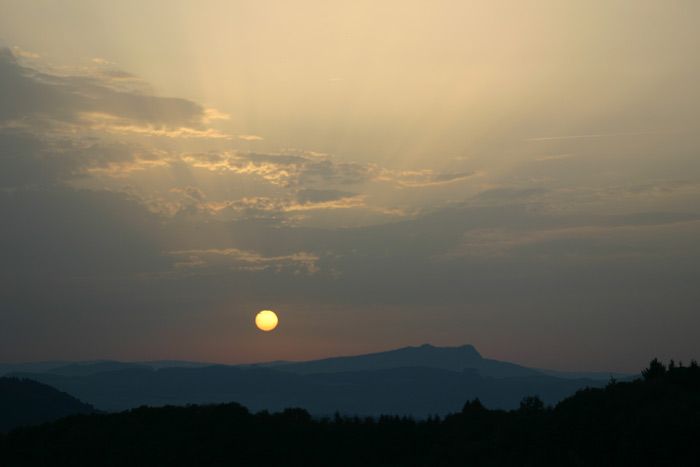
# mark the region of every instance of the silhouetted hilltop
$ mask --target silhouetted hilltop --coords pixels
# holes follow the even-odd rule
[[[197,368],[215,365],[210,363],[170,360],[165,360],[138,362],[123,362],[107,360],[97,360],[93,361],[82,361],[78,362],[66,361],[51,361],[13,364],[0,364],[0,376],[13,373],[45,373],[67,375],[85,375],[107,371],[111,371],[132,368],[145,368],[156,369],[173,367],[174,368]]]
[[[0,432],[6,432],[19,426],[38,424],[54,420],[68,415],[80,413],[85,414],[98,412],[91,405],[83,403],[71,395],[44,384],[28,379],[8,378],[2,377],[0,381]]]
[[[198,368],[216,365],[212,363],[196,362],[189,361],[171,360],[158,360],[156,361],[149,361],[139,362],[142,364],[150,367],[154,369],[169,368]]]
[[[126,363],[115,361],[98,361],[100,362],[75,363],[47,370],[44,372],[56,375],[71,376],[85,376],[104,372],[117,371],[131,369],[139,369],[152,371],[152,367],[145,364],[137,363]]]
[[[33,374],[16,373],[11,375],[18,377],[31,377],[72,394],[90,402],[101,409],[109,411],[118,411],[145,405],[152,406],[218,403],[234,400],[242,400],[254,407],[276,409],[282,404],[282,409],[291,403],[289,394],[295,394],[303,391],[297,389],[297,382],[302,376],[258,368],[244,369],[221,365],[198,368],[164,368],[156,371],[151,368],[127,368],[75,376],[57,375],[49,373]]]
[[[344,356],[297,363],[281,363],[274,368],[301,374],[375,370],[405,367],[415,367],[419,366],[443,369],[455,371],[461,371],[468,366],[474,368],[483,358],[472,345],[440,348],[427,344],[418,347],[406,347],[394,350],[353,356]]]
[[[539,371],[514,364],[490,359],[484,359],[472,345],[465,345],[458,347],[437,347],[427,344],[417,347],[407,347],[395,350],[356,356],[337,357],[299,363],[283,363],[271,367],[273,368],[300,374],[325,373],[377,370],[406,367],[427,367],[460,372],[467,368],[477,369],[482,376],[499,378],[510,377],[540,375]]]
[[[552,408],[535,395],[524,397],[513,411],[490,410],[477,398],[465,400],[461,409],[442,418],[433,417],[423,420],[397,416],[370,418],[337,415],[316,419],[304,408],[290,408],[274,413],[263,411],[255,413],[237,403],[201,406],[151,408],[143,407],[115,414],[67,417],[50,424],[19,429],[0,437],[0,465],[163,465],[368,466],[549,466],[696,466],[698,457],[696,444],[700,435],[700,368],[693,362],[690,367],[662,364],[655,360],[642,373],[643,378],[630,382],[611,381],[603,388],[581,389]],[[436,372],[457,373],[432,368]]]
[[[11,364],[0,364],[0,377],[10,373],[16,373],[20,372],[27,373],[40,373],[75,363],[76,362],[64,361],[43,361],[41,362],[34,362]]]

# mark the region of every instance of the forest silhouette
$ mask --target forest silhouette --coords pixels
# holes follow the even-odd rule
[[[273,465],[408,466],[430,465],[505,466],[579,465],[612,466],[695,466],[700,455],[696,442],[700,434],[700,368],[694,360],[688,367],[671,361],[668,366],[654,359],[642,373],[642,378],[629,382],[610,381],[604,388],[585,388],[554,406],[546,406],[536,394],[524,398],[516,410],[489,410],[477,399],[467,401],[460,412],[441,417],[435,416],[420,420],[402,416],[359,417],[336,414],[330,417],[315,418],[303,408],[290,408],[278,413],[261,412],[253,413],[240,404],[172,406],[158,408],[144,407],[118,413],[73,415],[41,426],[22,427],[0,436],[0,465],[228,465],[261,466]]]

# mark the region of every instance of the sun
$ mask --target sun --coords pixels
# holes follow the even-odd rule
[[[263,310],[258,313],[255,318],[255,323],[258,328],[264,331],[271,331],[277,326],[278,322],[278,318],[276,314],[272,311],[268,310]]]

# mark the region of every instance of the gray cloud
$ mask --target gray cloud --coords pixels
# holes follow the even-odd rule
[[[529,199],[548,193],[549,190],[542,188],[492,188],[484,191],[478,194],[477,198],[486,201],[506,201],[511,202]]]
[[[262,271],[270,269],[280,272],[284,269],[291,269],[296,272],[304,271],[309,274],[315,274],[318,270],[316,264],[319,258],[318,256],[307,252],[297,252],[286,255],[266,257],[257,252],[249,250],[241,250],[233,248],[225,249],[188,250],[180,251],[171,251],[166,254],[181,258],[180,262],[175,263],[175,271],[187,274],[210,274],[214,271],[229,270]]]
[[[86,123],[102,121],[111,124],[116,120],[122,125],[130,124],[163,126],[176,128],[187,127],[201,129],[206,113],[202,106],[186,99],[157,97],[144,94],[137,94],[113,88],[110,83],[136,79],[133,75],[113,70],[90,76],[63,76],[41,72],[21,65],[9,49],[0,49],[0,96],[4,104],[0,110],[0,122],[31,122],[54,120],[65,123]]]
[[[330,184],[334,183],[346,185],[366,182],[370,179],[371,168],[354,163],[335,162],[331,157],[325,155],[321,156],[310,154],[270,154],[248,153],[222,153],[211,152],[207,153],[189,153],[182,156],[185,161],[197,167],[207,168],[214,171],[229,172],[254,176],[269,183],[285,187],[294,187],[315,183]]]
[[[661,289],[655,282],[677,267],[683,278],[698,268],[700,253],[694,240],[700,232],[700,214],[648,212],[627,216],[550,215],[525,209],[521,204],[482,207],[461,206],[432,212],[409,221],[347,229],[303,229],[273,223],[249,222],[221,222],[197,226],[200,244],[206,244],[207,248],[168,248],[180,265],[172,271],[178,276],[215,274],[221,280],[244,280],[253,288],[244,293],[260,293],[283,300],[313,300],[350,306],[380,305],[406,307],[423,306],[468,308],[499,304],[509,319],[517,316],[520,301],[541,300],[542,293],[563,304],[567,296],[594,302],[602,311],[620,299],[614,283],[644,283],[647,290],[636,290],[637,296],[656,297]],[[688,282],[680,281],[671,287],[685,298],[674,306],[689,306]],[[184,235],[188,231],[182,223],[170,227]],[[302,276],[279,275],[284,272],[302,271]],[[600,290],[595,299],[585,296],[591,290]],[[240,274],[256,274],[257,279]]]
[[[0,219],[4,220],[4,226],[0,235],[0,259],[5,274],[56,277],[88,274],[98,276],[129,275],[155,271],[171,263],[160,255],[159,239],[163,234],[162,226],[157,216],[147,210],[136,201],[122,194],[99,191],[78,191],[65,187],[58,186],[53,188],[28,189],[17,189],[10,193],[0,191]]]
[[[89,175],[91,171],[108,172],[118,167],[130,166],[140,160],[155,160],[158,156],[135,144],[124,143],[86,138],[53,137],[41,136],[21,131],[0,130],[0,188],[13,188],[25,186],[37,186],[63,182]]]
[[[0,49],[0,123],[0,187],[11,188],[49,184],[85,176],[92,172],[107,174],[125,172],[144,162],[152,163],[163,156],[134,143],[118,141],[110,135],[132,132],[137,135],[161,134],[186,137],[201,136],[223,136],[205,128],[204,123],[212,114],[200,105],[184,99],[154,97],[143,92],[120,89],[124,82],[141,82],[131,74],[115,70],[90,70],[87,75],[61,75],[23,66],[10,50]]]
[[[330,189],[322,190],[308,188],[297,191],[296,198],[299,204],[304,205],[311,203],[319,203],[339,200],[356,196],[357,193],[348,192]]]
[[[375,180],[390,181],[402,187],[426,187],[451,183],[468,179],[480,174],[477,172],[449,172],[439,173],[432,170],[406,171],[397,171],[374,168],[377,173],[373,176]]]
[[[440,173],[433,175],[435,176],[430,177],[430,181],[435,184],[447,183],[459,180],[463,180],[472,177],[477,174],[474,172],[461,172],[459,173]]]
[[[202,203],[206,200],[206,196],[199,187],[188,186],[181,190],[179,189],[173,189],[172,191],[181,193],[191,200]]]

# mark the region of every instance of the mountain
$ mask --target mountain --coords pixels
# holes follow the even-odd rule
[[[45,371],[45,373],[49,373],[54,375],[73,376],[85,376],[103,372],[116,371],[131,369],[135,369],[152,370],[152,367],[148,365],[140,363],[126,363],[114,361],[97,361],[99,362],[74,363]]]
[[[405,367],[425,367],[443,369],[453,371],[461,371],[467,368],[478,370],[481,376],[499,378],[526,376],[547,375],[559,378],[574,379],[585,378],[608,381],[612,377],[623,380],[636,375],[605,372],[566,372],[543,369],[534,369],[507,362],[483,358],[473,346],[467,345],[456,347],[437,347],[427,344],[417,347],[406,347],[396,350],[353,356],[342,356],[304,362],[279,361],[233,365],[239,369],[268,368],[299,374],[330,373],[387,369]],[[223,365],[201,362],[166,360],[135,362],[122,362],[106,360],[97,360],[81,362],[57,361],[13,364],[0,364],[0,376],[12,373],[44,373],[66,375],[86,375],[108,371],[128,369],[198,368]]]
[[[199,368],[208,366],[212,366],[216,365],[211,363],[195,362],[188,361],[166,360],[159,360],[155,361],[151,361],[139,362],[145,365],[155,369],[168,368]]]
[[[91,405],[83,403],[74,397],[58,390],[48,385],[27,379],[10,378],[2,377],[0,381],[0,434],[19,426],[33,425],[55,420],[68,415],[98,413]]]
[[[303,407],[315,415],[327,415],[337,412],[362,415],[394,414],[426,417],[432,414],[445,414],[459,410],[466,400],[478,397],[490,409],[515,409],[524,396],[539,395],[546,404],[554,404],[581,388],[603,386],[608,381],[585,378],[560,378],[518,365],[483,358],[471,345],[443,348],[424,345],[358,356],[333,358],[299,363],[275,362],[264,365],[227,366],[223,365],[166,367],[158,368],[145,363],[96,362],[66,365],[43,373],[12,373],[16,377],[32,378],[72,394],[103,410],[118,411],[145,405],[153,406],[221,403],[235,401],[253,410],[282,410],[288,407]]]
[[[488,359],[484,359],[472,345],[465,345],[458,347],[435,347],[427,343],[419,347],[407,347],[395,350],[356,356],[340,357],[297,363],[281,363],[269,367],[298,374],[331,373],[354,371],[378,370],[405,367],[427,367],[460,372],[467,368],[478,370],[481,376],[499,378],[543,375],[540,371],[528,368],[515,364]]]
[[[536,369],[543,374],[560,378],[571,379],[586,378],[609,381],[613,378],[616,380],[630,381],[638,377],[638,375],[626,373],[612,372],[569,372],[552,370],[542,369]]]
[[[524,396],[539,395],[546,404],[553,404],[584,387],[603,386],[605,382],[586,379],[563,379],[542,375],[507,378],[483,378],[475,369],[461,372],[425,367],[405,367],[388,369],[301,375],[273,369],[213,366],[201,368],[127,369],[77,376],[42,374],[15,374],[20,377],[31,377],[79,397],[106,411],[120,411],[144,405],[153,406],[220,403],[235,401],[254,411],[278,411],[290,407],[302,407],[316,415],[329,415],[337,412],[365,416],[387,414],[410,415],[423,418],[433,414],[445,414],[459,410],[466,400],[479,397],[488,408],[515,409]]]
[[[19,372],[40,373],[75,363],[70,361],[45,361],[41,362],[36,362],[12,364],[0,364],[0,377],[13,372]]]

